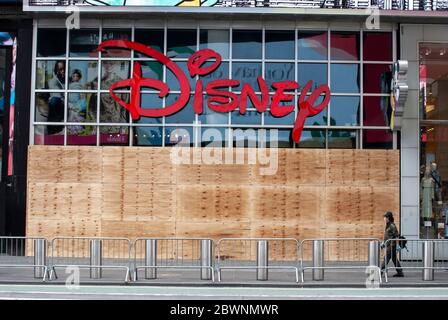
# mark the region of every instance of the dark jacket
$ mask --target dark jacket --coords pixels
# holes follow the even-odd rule
[[[386,224],[386,225],[384,233],[384,242],[385,242],[390,239],[398,239],[399,235],[397,228],[393,222],[390,222]],[[391,244],[393,246],[396,246],[397,242],[393,241],[388,243],[388,248]]]

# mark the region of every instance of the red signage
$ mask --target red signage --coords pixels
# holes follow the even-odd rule
[[[143,78],[141,74],[141,67],[139,62],[135,62],[132,78],[119,81],[110,86],[109,91],[114,100],[129,111],[133,120],[138,120],[140,116],[151,117],[159,117],[173,115],[185,107],[190,98],[190,86],[187,76],[178,65],[165,55],[143,44],[124,40],[112,40],[102,42],[97,49],[104,52],[108,48],[114,48],[131,49],[155,59],[165,66],[175,75],[180,86],[180,94],[178,100],[164,108],[142,109],[140,103],[140,88],[150,88],[158,90],[160,99],[167,96],[170,90],[167,84],[159,80],[150,78]],[[261,99],[254,93],[256,92],[248,83],[244,83],[239,96],[235,93],[229,91],[228,87],[236,87],[240,86],[240,81],[233,79],[222,79],[209,82],[205,87],[205,91],[208,96],[207,103],[208,108],[217,112],[227,113],[233,111],[239,106],[239,112],[245,115],[248,98],[259,113],[266,111],[269,100],[269,89],[264,79],[260,75],[257,79]],[[321,84],[307,96],[314,82],[310,80],[302,87],[298,104],[299,110],[292,133],[293,141],[299,142],[306,118],[314,116],[323,111],[330,101],[330,88],[325,84]],[[270,113],[275,117],[283,117],[294,111],[294,105],[281,105],[281,102],[291,102],[294,97],[292,91],[301,87],[296,81],[279,81],[272,84],[275,91],[270,104]],[[217,69],[221,62],[221,56],[216,52],[210,49],[202,49],[191,55],[187,62],[187,66],[191,77],[204,76],[211,73]],[[193,105],[195,114],[203,114],[203,83],[201,79],[196,82]],[[130,102],[126,103],[117,96],[114,91],[123,88],[131,88]],[[315,106],[315,103],[321,95],[325,95],[323,101]],[[213,62],[207,66],[203,66],[207,63]]]

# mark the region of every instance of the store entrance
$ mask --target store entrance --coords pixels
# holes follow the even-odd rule
[[[0,139],[1,143],[0,154],[0,173],[1,171],[0,180],[0,235],[5,235],[6,231],[6,217],[8,197],[7,196],[8,190],[11,185],[9,179],[10,175],[8,171],[10,165],[9,148],[9,124],[10,120],[9,116],[10,106],[10,83],[12,55],[11,47],[4,47],[0,46]]]
[[[448,43],[420,43],[420,66],[419,70],[420,78],[420,162],[420,238],[448,238],[448,116]]]

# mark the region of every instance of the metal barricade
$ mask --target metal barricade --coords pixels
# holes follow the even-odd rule
[[[199,269],[199,275],[201,280],[212,280],[214,283],[214,268],[213,264],[214,250],[214,243],[212,239],[202,238],[139,238],[134,241],[133,247],[134,249],[134,280],[137,281],[139,277],[138,270],[145,270],[145,279],[158,279],[157,269]]]
[[[47,265],[47,241],[45,238],[37,237],[0,237],[0,268],[33,268],[34,272],[34,278],[42,278],[44,282],[47,277],[48,270]]]
[[[294,270],[296,282],[299,282],[299,277],[298,260],[299,256],[298,251],[298,241],[293,238],[223,238],[218,241],[217,250],[217,263],[218,281],[222,281],[222,270],[227,269],[239,270],[246,269],[251,269],[256,270],[256,280],[268,280],[268,270],[275,269]]]
[[[314,239],[305,239],[301,241],[299,246],[300,256],[301,281],[305,283],[305,270],[312,270],[312,280],[324,280],[324,270],[329,269],[361,269],[368,273],[372,270],[376,272],[378,281],[381,283],[381,273],[378,265],[379,261],[379,239],[375,238],[318,238]]]
[[[398,261],[402,270],[422,272],[422,277],[424,281],[429,281],[434,280],[434,271],[448,271],[448,239],[406,239],[407,242],[405,248],[401,248],[400,245],[402,239],[389,239],[384,243],[382,252],[383,256],[384,273],[386,282],[388,282],[388,273],[390,269],[398,269],[393,263],[391,250],[396,250]]]
[[[51,240],[51,252],[49,268],[50,270],[50,280],[57,277],[56,268],[72,268],[89,269],[90,278],[95,279],[102,279],[104,269],[119,269],[126,271],[124,282],[130,281],[131,243],[129,239],[125,238],[111,238],[89,237],[57,237]]]

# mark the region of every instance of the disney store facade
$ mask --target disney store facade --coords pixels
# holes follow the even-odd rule
[[[337,9],[308,9],[286,14],[278,8],[168,8],[115,16],[113,5],[102,10],[88,8],[80,14],[80,28],[67,29],[65,16],[36,10],[33,31],[27,194],[26,234],[52,237],[57,235],[126,237],[133,238],[140,236],[221,237],[382,237],[382,212],[391,210],[399,217],[402,233],[409,238],[443,235],[445,224],[441,229],[445,171],[443,146],[443,111],[442,67],[443,54],[442,26],[421,25],[423,18],[396,18],[392,14],[381,20],[379,29],[370,29],[360,11],[326,14]],[[173,161],[173,151],[180,145],[191,150],[179,161]],[[251,151],[267,146],[268,161],[262,161],[259,153],[251,160]],[[429,173],[420,172],[420,166],[433,163]],[[432,191],[431,209],[426,199]],[[446,21],[439,14],[433,21]]]

